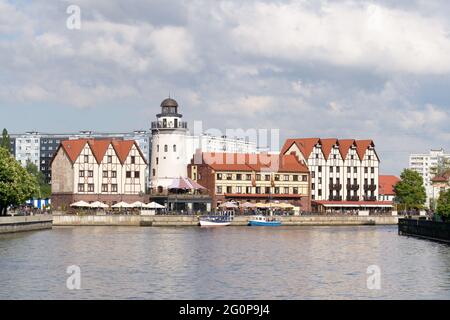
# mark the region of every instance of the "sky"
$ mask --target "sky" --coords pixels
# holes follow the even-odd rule
[[[14,1],[0,0],[0,127],[6,127],[12,134],[33,130],[53,133],[85,130],[123,132],[149,128],[159,110],[161,101],[169,95],[177,100],[184,118],[188,122],[203,121],[203,129],[279,129],[280,145],[288,138],[304,137],[373,139],[381,161],[380,173],[397,174],[408,165],[408,154],[441,147],[450,151],[450,2],[446,0],[391,0],[373,1],[339,0],[256,1],[162,0],[147,1],[129,0]],[[73,12],[66,13],[70,4],[80,7],[80,29],[67,28]]]

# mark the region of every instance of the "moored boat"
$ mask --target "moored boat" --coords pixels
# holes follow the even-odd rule
[[[279,226],[281,225],[281,221],[274,218],[261,215],[258,215],[248,221],[248,225],[251,226]]]
[[[209,227],[226,226],[230,225],[232,220],[232,217],[228,216],[206,216],[201,218],[200,218],[199,222],[200,226],[205,227]]]

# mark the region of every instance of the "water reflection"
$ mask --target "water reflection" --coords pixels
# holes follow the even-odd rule
[[[450,299],[450,246],[422,240],[398,236],[396,227],[364,227],[296,227],[262,228],[230,227],[220,229],[180,228],[88,227],[63,227],[45,231],[0,236],[0,299],[6,299],[265,299],[369,299],[373,298],[392,299]],[[66,287],[66,268],[70,265],[81,266],[82,278],[82,291],[69,291]],[[368,290],[366,269],[371,265],[378,265],[381,269],[381,290]]]

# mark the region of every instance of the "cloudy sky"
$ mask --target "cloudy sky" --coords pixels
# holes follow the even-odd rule
[[[30,130],[57,132],[88,130],[119,132],[149,128],[161,101],[170,94],[177,99],[187,121],[203,120],[205,128],[279,128],[281,141],[289,137],[328,137],[374,139],[381,160],[382,172],[396,174],[407,165],[409,153],[442,147],[450,149],[450,2],[446,0],[316,1],[207,1],[200,0],[178,1],[161,0],[147,1],[78,0],[68,1],[14,1],[0,0],[0,126],[14,133]],[[67,9],[73,3],[81,8],[81,29],[67,29]]]

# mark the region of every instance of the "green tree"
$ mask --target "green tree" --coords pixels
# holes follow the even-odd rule
[[[436,165],[430,168],[430,173],[432,177],[443,174],[448,171],[450,170],[450,159],[446,158],[441,158]]]
[[[10,137],[6,128],[4,128],[2,133],[2,137],[0,141],[0,147],[2,147],[10,152],[9,151],[11,147],[10,144]]]
[[[422,208],[426,201],[426,193],[425,188],[423,184],[423,179],[421,175],[415,171],[409,169],[405,169],[400,176],[401,180],[396,185],[394,189],[396,196],[396,201],[400,204],[404,206],[406,210],[411,209],[418,209]]]
[[[10,205],[18,205],[22,204],[33,196],[39,189],[36,178],[28,173],[10,154],[8,150],[0,147],[0,215],[6,215],[7,209]]]
[[[45,199],[50,197],[51,195],[51,186],[45,181],[45,177],[43,173],[39,171],[38,167],[30,161],[28,160],[25,168],[27,172],[35,178],[37,182],[39,187],[37,191],[33,196],[34,198],[38,198]]]
[[[448,190],[440,192],[440,196],[437,202],[436,212],[446,220],[450,217],[450,189]]]

